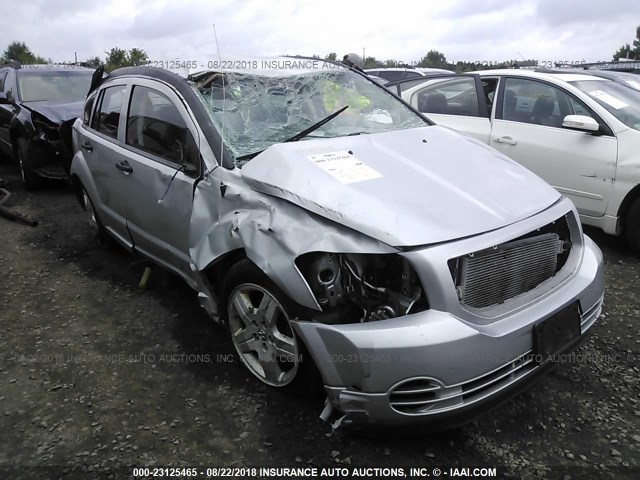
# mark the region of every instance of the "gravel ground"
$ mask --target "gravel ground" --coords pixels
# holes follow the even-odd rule
[[[199,309],[195,293],[178,279],[154,267],[147,289],[137,287],[147,263],[121,249],[102,250],[93,242],[76,199],[64,184],[33,193],[24,192],[13,166],[0,163],[0,175],[14,194],[7,205],[41,222],[34,228],[0,219],[0,466],[84,465],[89,466],[300,465],[337,466],[495,466],[503,478],[640,478],[640,340],[638,336],[640,264],[620,240],[591,229],[587,231],[605,252],[606,290],[604,313],[574,360],[559,366],[530,389],[495,410],[462,427],[434,434],[362,432],[340,429],[335,432],[318,418],[323,400],[311,401],[281,394],[260,385],[238,365],[220,329]]]

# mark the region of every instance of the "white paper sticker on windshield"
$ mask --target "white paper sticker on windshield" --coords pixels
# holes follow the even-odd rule
[[[321,154],[311,155],[306,157],[319,167],[327,172],[342,183],[345,184],[353,183],[382,177],[381,174],[363,163],[353,155],[346,151],[339,151]]]
[[[640,82],[639,82],[635,80],[628,80],[627,83],[634,88],[638,90],[640,90]]]
[[[589,94],[616,109],[620,109],[629,106],[624,102],[601,90],[590,91]]]

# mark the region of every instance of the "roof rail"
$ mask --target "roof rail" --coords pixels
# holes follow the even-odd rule
[[[628,71],[635,72],[640,71],[640,60],[627,60],[625,59],[621,61],[601,62],[579,64],[579,68],[584,68],[585,70],[592,69],[612,70],[623,71]]]

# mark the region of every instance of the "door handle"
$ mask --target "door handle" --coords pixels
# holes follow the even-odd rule
[[[516,145],[517,143],[517,141],[508,136],[503,136],[505,137],[496,137],[495,136],[494,141],[498,143],[502,143],[512,145]]]
[[[82,143],[81,148],[87,151],[91,152],[93,149],[93,148],[89,141]]]
[[[127,161],[126,160],[119,163],[116,163],[116,168],[126,173],[130,173],[133,172],[133,168],[129,165]]]

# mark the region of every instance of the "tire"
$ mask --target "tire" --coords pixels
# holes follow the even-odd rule
[[[296,305],[257,267],[249,259],[242,259],[231,268],[225,279],[222,298],[227,332],[243,365],[264,384],[278,389],[308,396],[316,396],[323,390],[321,377],[306,347],[296,334],[289,320],[305,309]]]
[[[640,255],[640,198],[636,198],[633,202],[626,213],[624,227],[626,239],[629,245],[636,255]]]
[[[16,141],[16,157],[24,185],[26,190],[36,190],[42,187],[44,181],[33,169],[31,160],[28,151],[28,146],[27,142],[23,137],[19,137]]]
[[[81,188],[81,196],[82,206],[87,215],[87,219],[90,228],[93,233],[96,244],[101,247],[106,248],[111,247],[112,242],[110,237],[99,218],[91,200],[83,185]]]

